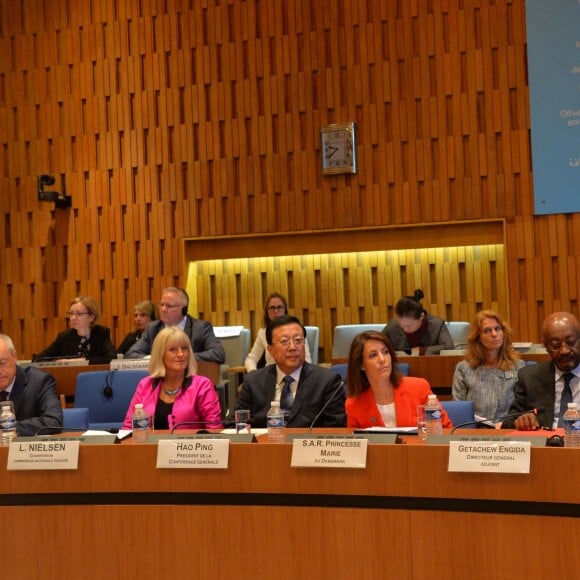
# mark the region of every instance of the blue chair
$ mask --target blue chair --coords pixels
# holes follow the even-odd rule
[[[471,422],[473,425],[464,425],[464,428],[474,428],[476,427],[474,415],[474,408],[473,401],[441,401],[442,407],[447,413],[455,428],[458,425]]]
[[[318,360],[319,340],[320,330],[318,326],[305,326],[306,334],[312,362],[312,364],[318,364]]]
[[[77,374],[74,407],[85,407],[89,408],[89,429],[103,429],[120,428],[123,422],[132,397],[140,380],[148,375],[148,370],[117,370],[113,371],[96,371]]]
[[[332,356],[333,359],[348,358],[351,344],[355,336],[364,331],[371,330],[379,332],[385,327],[385,323],[377,324],[367,324],[338,325],[334,329]]]
[[[342,380],[346,381],[348,369],[348,364],[344,363],[339,364],[331,365],[330,369],[336,373],[341,376]],[[409,376],[409,372],[410,368],[409,363],[403,363],[397,362],[397,368],[401,374],[405,376]]]
[[[63,431],[81,429],[89,430],[89,409],[86,407],[78,407],[74,408],[63,408]]]

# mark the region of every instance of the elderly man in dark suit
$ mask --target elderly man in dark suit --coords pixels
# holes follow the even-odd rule
[[[125,358],[142,358],[150,354],[153,342],[160,330],[167,326],[175,326],[181,328],[189,336],[196,359],[221,364],[225,363],[225,351],[220,341],[215,337],[212,324],[192,317],[187,314],[188,300],[187,294],[182,288],[170,287],[163,290],[159,306],[160,320],[151,322],[147,326],[141,337],[125,354]]]
[[[62,427],[63,415],[56,389],[54,377],[35,367],[22,368],[18,366],[16,349],[11,338],[4,334],[0,334],[0,401],[12,400],[16,419],[16,433],[21,436],[33,436],[42,428],[49,427],[52,434]]]
[[[251,413],[251,424],[256,427],[266,427],[266,417],[272,401],[280,401],[280,407],[286,415],[286,426],[291,427],[310,427],[316,419],[316,427],[342,427],[346,425],[345,408],[345,394],[341,378],[333,371],[305,362],[305,328],[296,317],[285,315],[271,321],[266,329],[266,338],[269,352],[276,362],[247,375],[237,400],[236,409],[249,409]]]
[[[508,419],[502,423],[504,428],[514,426],[518,429],[529,430],[545,427],[551,429],[562,425],[561,420],[569,402],[575,402],[580,408],[580,326],[575,316],[566,312],[556,312],[547,317],[543,326],[543,342],[549,354],[551,361],[525,367],[519,371],[518,378],[515,388],[515,397],[509,412],[511,414],[523,413],[520,417]],[[536,408],[536,413],[525,412]]]

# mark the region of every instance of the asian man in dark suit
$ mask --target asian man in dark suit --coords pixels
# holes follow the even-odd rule
[[[287,427],[310,427],[316,418],[314,427],[344,427],[346,423],[345,408],[345,394],[342,381],[336,373],[327,369],[305,362],[305,328],[296,317],[285,315],[271,321],[266,330],[266,338],[269,352],[276,362],[247,375],[236,402],[236,409],[248,409],[252,412],[250,421],[254,427],[265,427],[267,414],[272,401],[280,401],[280,407],[285,414]],[[322,411],[321,417],[315,418]]]
[[[574,315],[566,312],[556,312],[547,317],[543,326],[543,342],[550,356],[551,361],[525,367],[519,371],[518,378],[515,388],[515,397],[508,414],[523,413],[520,417],[507,419],[503,423],[503,427],[531,430],[543,427],[551,429],[561,425],[561,418],[567,407],[567,402],[575,402],[580,408],[580,327]],[[525,413],[532,409],[536,409],[537,413]]]
[[[54,377],[35,367],[20,368],[17,363],[17,354],[12,339],[6,335],[0,334],[0,401],[9,400],[13,402],[16,419],[16,431],[19,436],[33,436],[41,429],[47,427],[47,432],[58,433],[63,424],[63,415],[56,389]]]
[[[125,358],[142,358],[150,354],[153,342],[160,330],[167,326],[175,326],[181,328],[189,336],[196,359],[221,364],[225,363],[225,351],[220,341],[215,336],[212,323],[194,318],[187,314],[188,302],[188,296],[184,290],[174,287],[170,287],[163,290],[159,306],[160,320],[151,322],[147,326],[141,337],[125,354]]]

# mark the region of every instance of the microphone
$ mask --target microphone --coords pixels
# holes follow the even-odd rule
[[[197,432],[201,434],[206,434],[210,432],[205,428],[206,424],[215,421],[184,421],[178,423],[172,428],[171,433],[172,435],[180,426],[197,426],[201,425],[203,427]],[[235,421],[220,421],[225,429],[227,424],[229,426],[235,425]]]
[[[344,390],[344,381],[341,381],[337,388],[333,392],[331,396],[323,406],[317,414],[310,425],[308,429],[308,434],[311,434],[313,428],[316,422],[324,412],[340,390]]]
[[[88,428],[59,427],[53,426],[43,426],[37,430],[34,434],[35,437],[40,435],[44,432],[48,432],[55,431],[59,433],[62,432],[84,432],[88,430]],[[116,434],[119,432],[119,428],[112,428],[108,429],[99,430],[105,433]]]
[[[515,418],[525,414],[532,413],[537,416],[538,412],[537,407],[532,409],[523,411],[502,416],[495,419],[494,418],[494,422],[502,421],[506,419]],[[452,428],[451,434],[454,434],[455,430],[462,427],[469,425],[477,426],[481,424],[488,426],[489,420],[487,419],[484,419],[476,421],[470,421],[462,423]]]

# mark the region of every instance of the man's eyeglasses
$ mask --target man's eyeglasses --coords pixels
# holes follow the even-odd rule
[[[293,338],[284,338],[280,340],[273,344],[278,344],[285,348],[289,347],[292,342],[296,347],[301,347],[303,346],[305,342],[305,338],[303,337],[297,337]]]
[[[285,306],[284,305],[280,305],[278,306],[268,306],[268,311],[278,311],[285,310]]]
[[[569,338],[563,342],[559,341],[551,341],[545,345],[547,349],[552,352],[559,352],[564,345],[567,349],[572,350],[577,346],[580,341],[580,338]]]
[[[178,305],[166,303],[160,303],[159,306],[160,309],[166,309],[170,310],[178,308],[182,308],[186,305],[182,305],[176,304]]]
[[[67,318],[79,318],[92,314],[89,312],[70,312],[70,311],[65,313]]]

